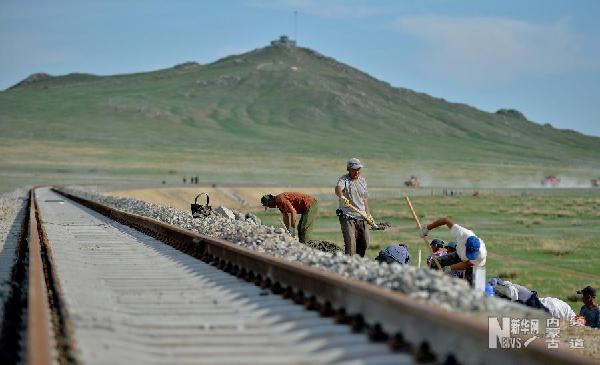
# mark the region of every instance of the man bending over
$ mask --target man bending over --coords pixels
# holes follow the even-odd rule
[[[282,215],[284,225],[290,234],[295,237],[296,235],[296,229],[297,215],[301,214],[300,220],[297,226],[298,238],[299,242],[306,243],[310,238],[314,225],[314,221],[317,215],[318,209],[317,200],[313,197],[309,195],[297,192],[285,192],[274,196],[271,194],[264,195],[261,199],[262,205],[266,208],[278,208]]]
[[[438,258],[441,267],[449,266],[451,270],[465,270],[465,277],[472,286],[473,284],[473,267],[478,266],[482,267],[485,266],[487,253],[485,243],[471,231],[457,224],[453,223],[453,221],[447,218],[441,218],[426,226],[421,229],[421,236],[424,237],[428,235],[429,231],[439,227],[445,225],[450,229],[450,233],[454,236],[456,243],[456,252],[445,255]]]

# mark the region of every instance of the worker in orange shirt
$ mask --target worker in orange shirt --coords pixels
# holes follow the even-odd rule
[[[290,234],[295,237],[297,230],[298,241],[304,243],[310,240],[314,225],[314,221],[318,212],[318,207],[317,200],[313,197],[309,195],[297,192],[285,192],[275,196],[271,194],[264,195],[261,199],[261,203],[265,208],[278,208],[282,215],[284,225]],[[297,217],[299,213],[301,215],[299,223]]]

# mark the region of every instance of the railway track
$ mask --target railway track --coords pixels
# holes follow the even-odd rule
[[[488,349],[488,324],[461,313],[450,313],[409,298],[405,295],[335,274],[246,249],[226,241],[210,238],[147,218],[131,214],[57,190],[39,188],[31,192],[29,215],[20,247],[19,261],[22,285],[28,288],[26,309],[13,304],[10,315],[20,317],[21,325],[13,325],[14,334],[3,330],[2,336],[22,336],[24,348],[6,348],[2,351],[20,353],[27,364],[75,363],[236,364],[306,363],[403,364],[428,362],[454,364],[592,364],[591,360],[569,351],[550,351],[542,344],[534,342],[526,348],[508,351]]]

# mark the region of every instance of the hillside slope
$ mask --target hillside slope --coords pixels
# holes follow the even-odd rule
[[[46,75],[28,80],[0,93],[0,138],[4,143],[93,148],[99,152],[88,163],[93,167],[95,159],[106,162],[112,159],[127,159],[118,149],[155,152],[168,151],[224,151],[270,159],[280,156],[310,158],[346,158],[351,155],[391,161],[459,161],[463,163],[483,163],[551,166],[555,164],[587,166],[597,170],[600,166],[600,139],[531,122],[515,112],[487,113],[463,104],[457,104],[406,89],[393,87],[360,71],[306,48],[270,46],[239,55],[227,57],[207,65],[187,63],[159,71],[127,75],[107,76],[77,74],[55,77]]]

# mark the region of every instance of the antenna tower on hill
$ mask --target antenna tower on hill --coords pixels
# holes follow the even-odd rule
[[[298,13],[296,9],[294,12],[294,39],[297,43],[297,13]]]

